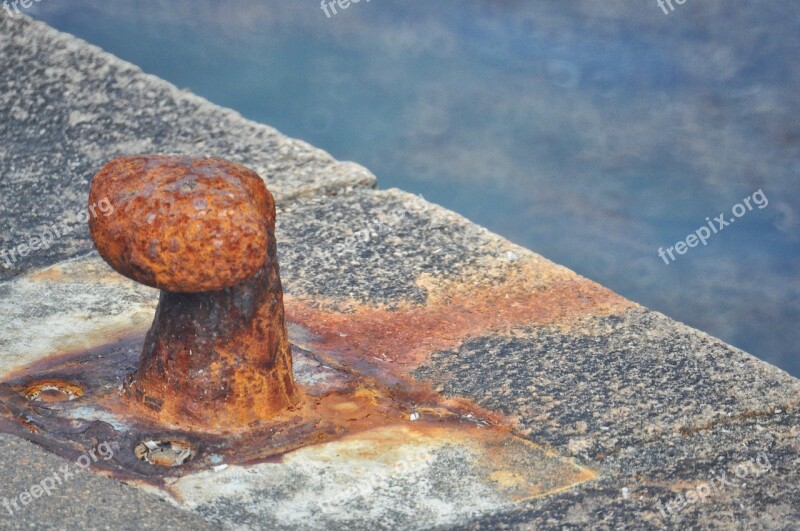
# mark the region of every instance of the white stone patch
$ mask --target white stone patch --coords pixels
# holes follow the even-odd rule
[[[458,523],[478,514],[498,509],[512,502],[502,490],[495,487],[480,467],[486,460],[483,447],[458,434],[453,440],[396,426],[377,429],[325,444],[302,448],[286,455],[281,463],[267,463],[247,467],[231,466],[224,470],[203,472],[178,479],[169,486],[181,506],[190,509],[219,524],[230,526],[246,522],[245,527],[317,529],[355,525],[378,525],[394,522],[398,527],[414,529]]]
[[[0,376],[45,357],[97,347],[136,333],[144,333],[150,327],[158,299],[158,291],[139,284],[120,275],[107,266],[95,253],[43,269],[0,284],[0,352]]]
[[[89,405],[82,405],[78,407],[65,408],[62,413],[63,417],[77,420],[94,421],[98,421],[105,422],[118,431],[125,431],[129,429],[129,425],[122,419],[108,412]]]

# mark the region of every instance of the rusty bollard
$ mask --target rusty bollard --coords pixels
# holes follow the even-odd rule
[[[159,421],[184,428],[224,432],[245,430],[259,421],[270,419],[299,402],[300,394],[295,385],[284,317],[283,297],[276,255],[274,200],[261,178],[255,172],[223,159],[146,155],[116,158],[101,169],[92,182],[89,203],[107,197],[115,207],[115,215],[90,219],[90,233],[102,258],[118,272],[134,280],[162,290],[154,321],[146,337],[139,368],[127,378],[124,388],[125,398],[144,404],[157,415]]]

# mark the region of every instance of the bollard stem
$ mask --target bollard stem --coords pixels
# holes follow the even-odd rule
[[[265,264],[254,277],[240,285],[215,292],[197,293],[173,293],[162,291],[153,324],[147,335],[139,368],[126,387],[126,392],[156,412],[161,420],[173,424],[219,430],[237,430],[254,422],[269,419],[298,402],[298,393],[293,382],[291,358],[285,323],[281,288],[273,238]]]

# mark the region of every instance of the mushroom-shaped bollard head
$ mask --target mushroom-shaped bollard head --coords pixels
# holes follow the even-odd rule
[[[241,431],[262,420],[267,420],[298,402],[299,394],[294,384],[276,252],[274,200],[259,175],[239,165],[220,159],[149,155],[113,159],[94,177],[88,202],[106,199],[114,205],[115,216],[97,217],[90,220],[90,232],[101,256],[117,271],[134,280],[162,290],[153,324],[147,335],[139,368],[125,383],[126,396],[149,407],[163,423],[206,431]]]
[[[138,282],[174,293],[192,293],[214,291],[233,286],[251,278],[262,266],[266,257],[269,240],[268,227],[274,226],[274,203],[261,178],[255,173],[239,165],[220,159],[196,159],[162,156],[134,156],[115,159],[102,168],[92,183],[90,201],[106,198],[116,207],[115,216],[91,217],[90,229],[99,253],[118,272]]]

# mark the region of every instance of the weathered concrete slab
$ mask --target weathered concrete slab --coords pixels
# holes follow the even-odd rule
[[[281,252],[290,315],[328,323],[313,332],[323,335],[334,328],[349,335],[346,339],[329,339],[340,348],[350,343],[368,346],[351,349],[351,355],[375,355],[391,344],[399,363],[449,396],[469,396],[491,410],[500,410],[519,419],[523,433],[590,458],[670,432],[684,432],[753,415],[771,415],[774,410],[796,407],[800,398],[800,381],[707,335],[622,299],[592,282],[489,233],[454,214],[399,191],[369,192],[324,201],[310,198],[287,205],[280,218],[285,238]],[[419,338],[410,327],[423,331]]]
[[[48,353],[87,350],[122,338],[126,335],[144,333],[150,327],[158,300],[158,290],[134,282],[120,283],[118,274],[94,253],[90,259],[82,258],[73,259],[0,284],[0,313],[3,317],[0,336],[0,372],[7,373],[40,359]]]
[[[346,369],[399,382],[410,373],[447,399],[471,399],[488,411],[502,412],[513,432],[549,449],[558,461],[571,456],[596,478],[549,488],[531,500],[493,491],[468,465],[484,461],[468,449],[475,436],[456,446],[419,435],[390,436],[371,430],[341,441],[291,452],[280,462],[193,473],[169,484],[168,491],[187,508],[220,525],[257,527],[259,522],[302,528],[356,525],[414,528],[444,525],[530,524],[537,528],[566,523],[657,526],[680,521],[690,524],[714,520],[717,508],[730,518],[748,518],[762,510],[772,522],[784,522],[798,511],[782,497],[740,496],[722,491],[701,510],[678,509],[664,518],[658,510],[691,481],[687,476],[723,460],[734,468],[748,453],[781,456],[784,468],[797,465],[796,422],[800,383],[785,373],[717,340],[636,305],[544,258],[515,246],[456,215],[401,191],[359,191],[333,198],[300,198],[284,205],[279,212],[279,253],[292,343],[328,355]],[[113,273],[94,253],[2,284],[2,304],[19,318],[2,325],[3,373],[67,345],[86,349],[130,333],[143,333],[158,294]],[[796,472],[763,475],[763,489],[789,491]],[[448,477],[449,490],[429,486],[432,477]],[[501,465],[487,474],[513,478],[514,471]],[[298,366],[300,381],[315,379],[303,361]],[[780,447],[755,444],[765,437],[783,442]],[[427,456],[404,469],[406,456]],[[728,437],[749,427],[754,437]],[[299,478],[288,491],[282,486],[290,476]],[[365,454],[358,466],[346,454]],[[372,486],[365,496],[358,486],[365,480]],[[392,447],[393,458],[375,461]],[[610,503],[616,512],[599,514]],[[354,494],[339,499],[341,489]],[[518,473],[537,469],[527,464]],[[334,454],[349,465],[334,462]]]
[[[151,75],[143,74],[140,69],[78,39],[21,16],[15,18],[0,16],[0,151],[0,210],[7,214],[0,237],[0,252],[14,249],[55,223],[74,229],[47,248],[19,255],[0,256],[0,279],[9,278],[33,266],[42,266],[92,249],[84,222],[75,219],[86,206],[90,178],[112,157],[136,153],[168,153],[223,157],[247,165],[264,177],[278,202],[308,193],[338,193],[345,189],[375,186],[375,176],[357,164],[336,161],[330,155],[299,140],[290,139],[270,127],[246,120],[234,111],[220,107]]]

